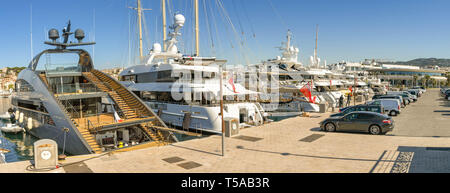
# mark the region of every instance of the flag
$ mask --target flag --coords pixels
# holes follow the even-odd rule
[[[309,82],[308,84],[303,86],[300,90],[300,92],[302,92],[304,96],[308,98],[310,103],[314,103],[314,102],[316,98],[316,97],[315,95],[313,99],[312,96],[311,92],[312,86],[311,87]]]
[[[230,77],[229,81],[229,85],[230,83],[233,89],[233,92],[236,93],[237,93],[236,90],[233,79],[233,77]]]

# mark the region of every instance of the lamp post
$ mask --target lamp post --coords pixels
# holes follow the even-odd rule
[[[223,64],[220,64],[219,72],[220,74],[220,107],[221,122],[222,132],[222,156],[224,156],[224,131],[225,125],[224,121],[223,108],[223,68]]]

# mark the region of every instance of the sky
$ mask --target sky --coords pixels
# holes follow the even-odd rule
[[[444,0],[308,0],[199,0],[200,56],[212,56],[228,60],[227,65],[250,64],[273,58],[281,54],[277,47],[285,40],[288,28],[292,32],[294,45],[300,47],[299,60],[307,66],[314,50],[316,28],[318,24],[318,56],[329,64],[344,60],[356,62],[369,58],[402,61],[425,57],[450,58],[450,1]],[[97,45],[82,47],[90,52],[94,60],[94,67],[101,69],[128,66],[138,61],[137,14],[131,7],[136,7],[136,0],[17,0],[0,2],[0,67],[28,66],[31,56],[51,47],[42,43],[48,40],[47,35],[48,30],[53,28],[61,30],[70,19],[73,31],[78,28],[84,29],[86,36],[85,41],[95,41]],[[186,22],[181,32],[178,47],[183,54],[194,54],[193,0],[167,0],[168,7],[167,20],[169,26],[172,22],[174,13],[180,13],[186,17]],[[153,43],[162,43],[161,0],[142,0],[143,8],[152,9],[144,11],[143,31],[144,52],[147,54]]]

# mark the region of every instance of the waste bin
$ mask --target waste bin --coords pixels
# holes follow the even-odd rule
[[[362,95],[358,95],[357,97],[356,95],[356,102],[362,102],[363,100],[363,96]]]
[[[324,103],[320,103],[319,106],[319,113],[325,113],[326,109],[326,104]]]

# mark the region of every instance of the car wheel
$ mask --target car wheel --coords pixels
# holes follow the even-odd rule
[[[397,112],[393,110],[394,111],[392,111],[388,114],[391,116],[397,116]]]
[[[369,128],[369,133],[373,135],[377,135],[381,134],[381,128],[377,125],[371,125]]]
[[[333,132],[336,131],[336,126],[332,123],[327,123],[325,126],[325,131],[329,132]]]

